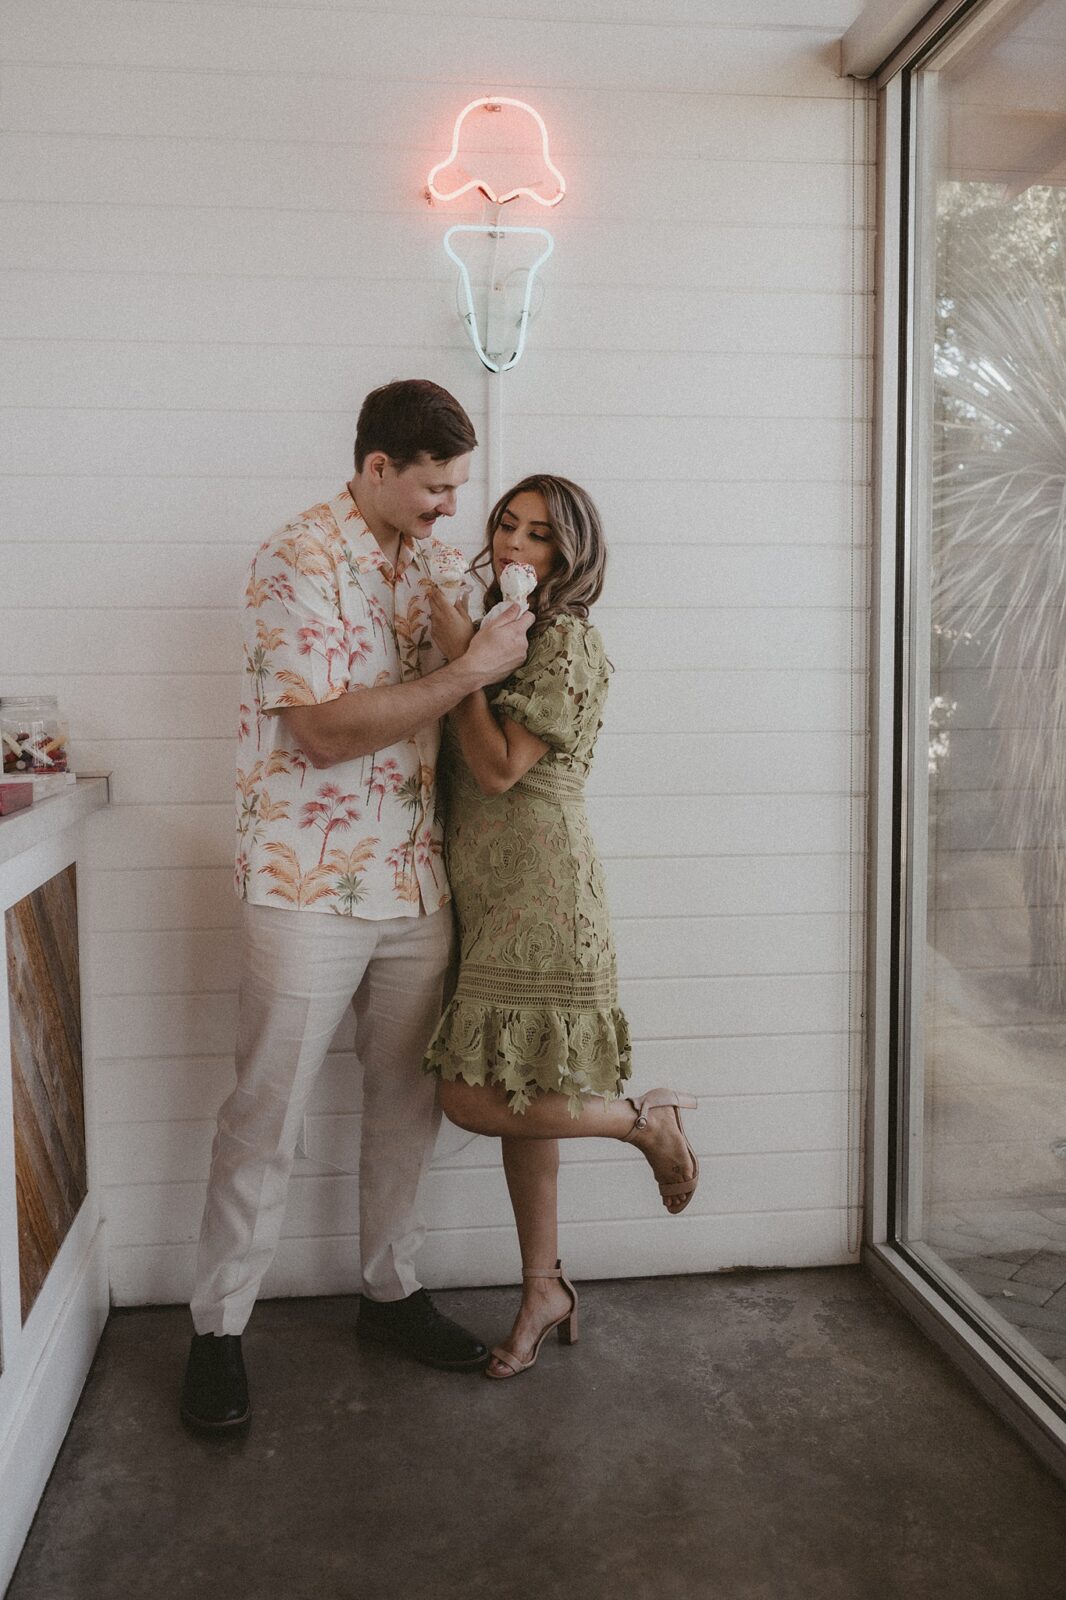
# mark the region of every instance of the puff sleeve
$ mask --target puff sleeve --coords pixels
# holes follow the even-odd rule
[[[515,721],[559,753],[572,753],[587,733],[590,718],[598,718],[608,666],[599,632],[577,617],[562,614],[533,642],[526,661],[490,700],[494,711]]]

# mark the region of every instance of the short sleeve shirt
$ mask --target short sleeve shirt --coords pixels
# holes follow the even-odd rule
[[[429,634],[427,545],[456,553],[436,539],[402,541],[394,571],[347,490],[305,512],[261,546],[251,565],[243,613],[245,673],[238,736],[236,889],[240,896],[253,903],[372,919],[411,916],[438,910],[450,901],[435,783],[441,725],[435,721],[404,740],[370,755],[316,770],[292,737],[279,710],[328,702],[345,694],[410,681],[444,664]]]

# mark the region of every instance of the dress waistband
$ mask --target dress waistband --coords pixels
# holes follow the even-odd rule
[[[554,800],[580,803],[584,797],[584,781],[569,773],[554,768],[542,768],[537,764],[530,768],[515,785],[516,789]]]

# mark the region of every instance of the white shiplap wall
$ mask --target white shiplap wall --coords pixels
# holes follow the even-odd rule
[[[608,1142],[567,1146],[561,1193],[564,1254],[579,1277],[851,1260],[846,1207],[856,1185],[849,1079],[862,751],[863,435],[855,397],[865,394],[862,110],[836,72],[835,38],[857,9],[849,0],[665,0],[652,24],[640,0],[414,0],[388,12],[354,0],[9,0],[2,46],[2,259],[0,692],[58,689],[72,721],[81,768],[112,768],[114,806],[92,829],[98,1098],[116,1300],[180,1300],[188,1294],[214,1113],[232,1074],[235,957],[229,859],[239,588],[252,549],[275,525],[342,484],[361,395],[392,376],[427,375],[454,389],[486,432],[488,389],[454,314],[454,282],[438,241],[452,214],[428,208],[419,191],[461,104],[492,90],[530,99],[545,113],[571,192],[550,221],[558,243],[525,359],[504,381],[503,481],[538,467],[576,476],[601,502],[614,552],[600,620],[617,667],[590,808],[609,874],[640,1086],[667,1081],[706,1096],[691,1126],[705,1166],[700,1195],[682,1220],[666,1220],[640,1158]],[[269,1293],[353,1288],[354,1161],[360,1091],[346,1028],[319,1085]],[[510,1280],[518,1263],[495,1146],[446,1132],[428,1190],[427,1280],[453,1284]],[[488,490],[480,467],[452,531],[474,550]]]

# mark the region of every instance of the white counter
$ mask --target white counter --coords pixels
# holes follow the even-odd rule
[[[79,778],[63,792],[50,798],[37,801],[30,807],[0,817],[0,871],[19,855],[69,829],[91,813],[108,803],[109,779],[105,776],[86,776]]]
[[[0,1241],[0,1594],[6,1587],[81,1392],[108,1314],[108,1273],[93,1146],[91,1029],[87,1001],[91,988],[92,953],[86,938],[84,828],[85,819],[108,803],[108,780],[96,776],[80,778],[63,792],[0,819]]]

